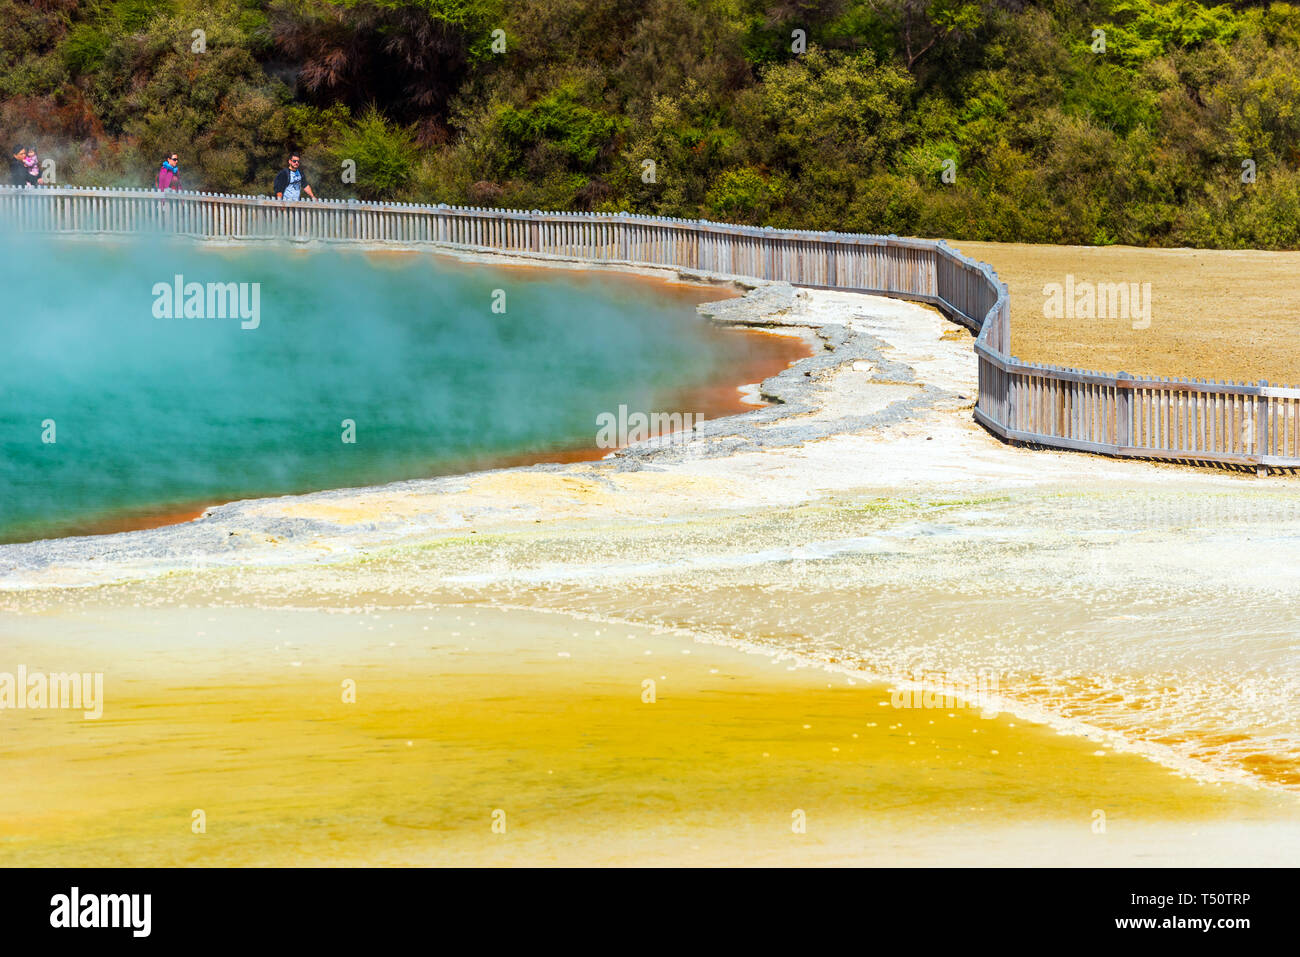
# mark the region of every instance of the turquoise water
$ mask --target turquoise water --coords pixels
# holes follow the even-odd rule
[[[468,265],[424,254],[385,254],[266,245],[244,248],[202,246],[164,238],[138,242],[13,238],[0,242],[0,288],[5,290],[0,376],[0,542],[96,530],[115,517],[187,508],[241,498],[367,484],[464,470],[499,458],[595,445],[597,414],[619,409],[695,412],[671,404],[682,390],[710,382],[749,349],[744,334],[711,328],[695,315],[693,305],[651,283],[625,277]],[[187,283],[258,283],[254,318],[165,318],[176,273]],[[355,423],[355,442],[345,442],[346,419]]]

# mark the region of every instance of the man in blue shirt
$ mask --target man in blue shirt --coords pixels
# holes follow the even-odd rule
[[[300,199],[303,194],[312,199],[316,198],[301,169],[300,158],[298,154],[292,154],[288,161],[288,168],[280,170],[275,179],[273,189],[276,198],[296,201]]]

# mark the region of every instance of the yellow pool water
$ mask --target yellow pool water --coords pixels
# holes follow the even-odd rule
[[[48,613],[0,616],[0,670],[103,671],[105,713],[96,721],[68,711],[0,710],[0,865],[683,864],[1235,863],[1283,863],[1296,838],[1295,796],[1235,786],[1197,783],[1135,755],[1100,753],[1096,744],[1003,715],[990,719],[969,708],[895,709],[888,690],[782,658],[697,642],[679,635],[540,612],[465,606],[394,609],[134,608],[127,603],[84,601]]]

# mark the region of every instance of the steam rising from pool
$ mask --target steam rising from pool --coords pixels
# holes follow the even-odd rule
[[[0,368],[0,542],[68,533],[123,512],[173,510],[238,498],[350,486],[466,470],[506,456],[594,446],[596,416],[619,408],[659,409],[683,388],[711,382],[738,357],[743,334],[709,328],[685,302],[646,282],[617,277],[461,265],[427,255],[307,249],[273,243],[238,248],[203,246],[162,236],[134,241],[10,237],[0,242],[0,286],[6,293]]]

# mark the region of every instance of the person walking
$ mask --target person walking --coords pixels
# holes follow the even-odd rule
[[[39,161],[34,147],[27,146],[18,148],[12,157],[10,164],[10,181],[13,186],[34,186],[43,184],[40,174]]]
[[[26,148],[20,146],[11,156],[10,162],[9,177],[10,184],[14,186],[22,186],[27,184],[27,171],[25,162],[26,154]]]
[[[287,168],[281,170],[274,179],[273,191],[276,199],[280,199],[296,201],[301,199],[303,193],[312,200],[316,198],[301,169],[301,163],[300,156],[296,153],[290,155]]]
[[[179,159],[178,154],[173,152],[163,160],[157,175],[157,188],[161,191],[171,190],[180,191],[179,172]]]

